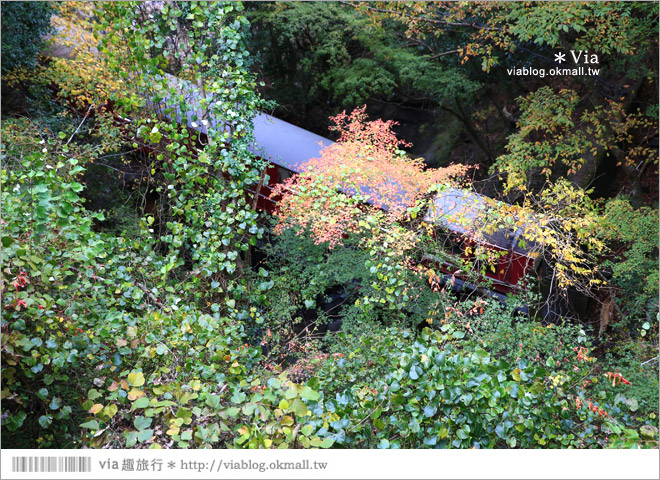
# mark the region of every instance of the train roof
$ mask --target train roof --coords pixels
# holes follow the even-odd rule
[[[490,209],[499,202],[474,192],[453,188],[443,188],[435,197],[424,218],[427,223],[438,224],[449,230],[475,238],[475,228],[493,221],[488,216]],[[482,233],[481,241],[506,250],[511,250],[522,255],[530,255],[536,244],[528,240],[521,241],[522,229],[498,228],[488,233]]]
[[[319,158],[322,149],[335,143],[330,140],[268,114],[260,113],[253,119],[255,144],[255,153],[282,167],[297,173],[302,172],[302,165],[312,159]]]

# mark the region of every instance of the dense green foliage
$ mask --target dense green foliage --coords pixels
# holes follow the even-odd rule
[[[365,384],[360,383],[326,401],[325,407],[342,419],[331,426],[340,440],[354,447],[377,445],[381,448],[413,448],[422,446],[459,448],[464,447],[491,448],[499,446],[522,447],[581,447],[603,441],[592,423],[599,415],[580,409],[575,412],[573,396],[568,394],[571,377],[552,357],[543,362],[513,361],[492,358],[486,350],[457,339],[465,338],[462,330],[456,330],[452,324],[446,324],[438,331],[425,330],[416,340],[398,341],[394,339],[410,336],[410,332],[388,331],[388,337],[378,344],[377,358],[383,358],[383,350],[393,349],[387,377]],[[341,375],[348,360],[331,369],[335,375]],[[354,345],[356,353],[370,347],[370,343]],[[619,410],[615,405],[611,411]]]
[[[186,337],[189,332],[181,329],[181,319],[187,317],[227,324],[230,334],[218,338],[219,330],[200,344],[189,343],[183,363],[174,365],[178,381],[188,381],[199,375],[214,389],[227,372],[205,365],[210,357],[226,362],[212,345],[225,356],[241,342],[242,327],[236,323],[249,317],[248,297],[240,255],[261,235],[254,213],[244,195],[246,187],[259,180],[259,162],[248,150],[251,120],[258,100],[248,101],[254,90],[244,66],[240,13],[234,5],[191,6],[183,26],[198,46],[206,42],[206,60],[190,63],[198,67],[179,74],[200,82],[212,77],[210,112],[215,117],[234,116],[230,138],[219,124],[203,152],[191,145],[189,131],[173,122],[161,120],[147,107],[126,132],[97,116],[104,128],[101,138],[81,137],[61,131],[57,136],[25,126],[8,124],[3,145],[3,209],[7,224],[3,253],[3,288],[14,287],[3,295],[3,325],[13,324],[2,352],[16,359],[35,348],[28,364],[12,360],[4,378],[19,395],[3,390],[3,397],[16,402],[8,423],[10,432],[18,429],[26,418],[25,411],[43,413],[38,422],[46,428],[56,420],[68,420],[74,400],[83,392],[108,382],[115,371],[126,377],[127,368],[152,373],[142,362],[178,348],[177,340],[166,332],[172,327]],[[114,146],[112,142],[126,133],[134,137],[133,148],[146,141],[162,148],[151,162],[160,161],[169,168],[151,165],[155,192],[164,197],[157,216],[143,217],[134,237],[99,234],[92,229],[93,219],[102,220],[101,214],[89,214],[81,205],[82,184],[73,181],[62,184],[62,180],[83,174],[84,166]],[[145,14],[140,5],[110,4],[100,6],[104,27],[119,34],[104,36],[109,71],[123,77],[126,57],[117,54],[128,42],[134,51],[152,49],[154,36],[169,32],[183,12],[177,8],[141,19],[142,29],[123,28]],[[132,81],[114,94],[116,103],[131,109],[144,108],[145,86],[153,87],[155,75],[162,74],[157,63],[146,61],[141,64],[144,83]],[[65,435],[28,436],[30,442],[45,442],[43,446],[81,441],[75,425],[52,425]],[[81,383],[72,389],[66,382],[75,369],[95,371],[94,379],[80,374]],[[43,311],[56,334],[25,320]],[[156,337],[149,323],[160,314],[167,318],[167,326]],[[117,408],[106,404],[105,420],[115,419]],[[37,348],[57,350],[56,360]],[[42,343],[22,333],[45,335]],[[210,23],[217,26],[214,37],[207,36]],[[162,373],[163,363],[152,364],[153,371]],[[79,423],[80,405],[75,405],[75,424]],[[88,148],[89,140],[99,142],[96,150]],[[173,87],[171,96],[186,94]],[[217,173],[223,170],[232,174],[228,179]],[[31,402],[45,402],[43,411]],[[44,148],[34,139],[43,136]],[[234,62],[234,71],[229,71],[229,59]],[[29,381],[44,388],[27,387]],[[237,373],[247,365],[232,367]],[[196,349],[203,358],[193,358]],[[255,167],[246,168],[251,158]],[[225,52],[221,59],[214,51]],[[225,145],[231,137],[231,150]]]
[[[617,243],[616,247],[623,250],[623,255],[614,259],[608,260],[604,265],[612,269],[612,283],[621,289],[623,307],[633,316],[640,316],[649,309],[648,302],[657,302],[659,284],[657,262],[658,236],[657,229],[658,211],[647,207],[634,209],[627,198],[622,196],[612,200],[607,203],[601,226],[603,237]]]
[[[261,56],[259,64],[265,69],[265,74],[274,78],[275,94],[284,101],[290,101],[297,97],[305,102],[305,108],[311,107],[316,99],[330,99],[339,106],[353,108],[373,98],[388,100],[395,98],[420,96],[435,103],[451,102],[470,98],[478,85],[467,79],[455,60],[449,60],[442,67],[428,55],[411,46],[407,48],[399,43],[393,33],[375,29],[369,17],[335,2],[318,5],[303,3],[255,5],[250,13],[256,34],[253,39],[253,47]],[[301,88],[305,95],[300,98]]]
[[[44,1],[34,2],[15,2],[3,1],[1,7],[2,13],[1,18],[2,24],[1,28],[3,37],[1,50],[2,60],[2,74],[21,66],[32,67],[36,66],[36,58],[44,46],[45,41],[43,37],[51,32],[50,18],[54,10],[52,4]]]
[[[561,177],[589,162],[585,150],[607,148],[653,166],[648,145],[654,126],[651,116],[605,105],[585,109],[581,89],[538,88],[521,96],[521,118],[493,165],[508,174],[508,188],[519,204],[492,210],[498,225],[514,226],[516,212],[535,214],[549,246],[545,252],[566,292],[580,291],[591,297],[591,317],[556,316],[552,322],[533,316],[545,300],[531,289],[510,294],[505,303],[467,290],[458,294],[434,284],[435,272],[421,261],[425,253],[449,260],[448,248],[421,218],[442,171],[414,170],[410,177],[436,179],[411,207],[390,218],[314,179],[288,205],[308,210],[271,219],[256,211],[250,188],[263,180],[266,163],[252,152],[252,119],[263,106],[250,65],[271,75],[281,102],[296,97],[310,109],[320,98],[337,108],[374,100],[416,102],[452,109],[469,126],[485,73],[445,53],[477,41],[515,50],[531,43],[548,49],[566,40],[639,59],[653,7],[561,4],[543,11],[525,5],[404,4],[355,8],[337,3],[244,6],[237,3],[170,2],[160,8],[142,2],[66,5],[58,13],[97,31],[99,49],[79,62],[55,60],[13,80],[22,83],[12,94],[30,93],[29,118],[2,112],[2,278],[2,436],[6,446],[37,448],[582,448],[658,446],[658,210],[652,199],[642,206],[623,195],[603,200]],[[339,126],[358,134],[346,143],[374,163],[384,145],[395,161],[409,161],[386,122],[361,125],[363,109]],[[475,251],[459,263],[476,283],[489,265],[488,251]],[[349,208],[351,229],[318,239],[336,223],[323,216],[323,201],[340,213]],[[627,34],[613,44],[582,28],[585,18]],[[495,48],[477,48],[472,52],[491,68],[508,58]],[[363,166],[341,156],[338,177]],[[504,35],[495,39],[471,21],[478,17]],[[562,19],[567,28],[549,35],[546,17]],[[190,98],[201,90],[206,96],[190,114]],[[207,127],[206,136],[185,127],[193,123]],[[3,3],[3,73],[5,50],[5,7]],[[15,10],[25,21],[26,3]],[[468,171],[462,165],[446,178]]]

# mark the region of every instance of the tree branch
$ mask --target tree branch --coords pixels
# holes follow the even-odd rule
[[[94,105],[92,104],[91,104],[88,109],[83,119],[80,123],[77,128],[68,140],[65,145],[68,145],[71,141],[72,139],[77,133],[80,129],[83,124],[88,117],[91,110]]]

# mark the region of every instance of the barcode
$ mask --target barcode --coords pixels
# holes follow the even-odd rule
[[[91,472],[91,457],[66,457],[44,456],[22,456],[18,457],[12,457],[12,472]]]

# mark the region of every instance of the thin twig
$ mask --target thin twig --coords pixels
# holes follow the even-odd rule
[[[660,358],[660,356],[657,356],[651,359],[641,363],[640,365],[644,365]]]
[[[380,408],[388,397],[385,395],[384,397],[378,405],[370,412],[357,424],[348,430],[349,431],[353,431],[371,417],[372,414],[379,408]],[[384,392],[382,393],[386,394],[387,392],[388,387],[386,385],[384,388]]]
[[[85,116],[80,123],[77,128],[68,140],[65,145],[68,145],[72,139],[76,134],[79,130],[87,118],[93,106],[93,104],[91,104],[88,109],[85,115]]]

